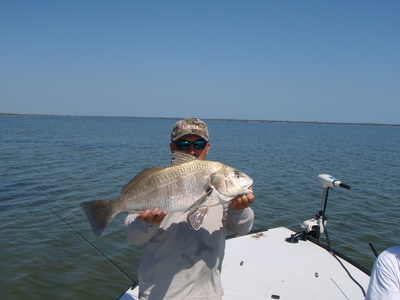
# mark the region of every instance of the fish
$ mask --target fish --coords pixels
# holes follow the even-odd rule
[[[209,207],[228,203],[237,196],[252,193],[253,180],[243,172],[219,162],[207,160],[201,160],[192,155],[180,152],[174,152],[171,160],[172,164],[168,167],[152,167],[144,169],[139,173],[122,188],[120,197],[113,199],[85,201],[80,204],[91,226],[93,233],[98,237],[102,236],[115,216],[121,212],[134,213],[138,214],[147,209],[157,208],[161,211],[174,212],[188,212],[187,219],[188,226],[193,229],[199,230],[207,214]]]

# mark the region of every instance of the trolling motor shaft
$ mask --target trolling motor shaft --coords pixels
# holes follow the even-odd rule
[[[317,229],[315,234],[315,238],[319,241],[320,235],[324,230],[324,228],[326,224],[327,217],[325,216],[327,203],[328,199],[329,190],[332,188],[336,187],[340,187],[345,189],[349,189],[352,188],[348,185],[343,183],[334,177],[330,175],[326,174],[319,174],[318,179],[322,185],[323,189],[321,209],[317,215],[318,220]]]

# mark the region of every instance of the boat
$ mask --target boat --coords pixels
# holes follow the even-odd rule
[[[327,244],[320,243],[320,235],[326,231],[326,218],[325,213],[329,190],[336,187],[350,189],[350,187],[329,174],[320,174],[318,178],[322,185],[323,191],[321,209],[315,217],[300,223],[300,230],[296,232],[284,227],[256,230],[244,236],[227,236],[225,255],[222,267],[221,276],[224,293],[223,300],[266,299],[313,299],[338,300],[342,299],[363,300],[368,287],[370,276],[370,271],[344,255],[331,248],[327,235]],[[118,300],[127,300],[138,299],[138,283],[135,283],[120,296]]]

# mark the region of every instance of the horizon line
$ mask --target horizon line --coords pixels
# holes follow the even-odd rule
[[[243,122],[264,123],[277,123],[300,124],[309,124],[332,125],[343,125],[366,126],[385,126],[400,127],[400,124],[371,123],[365,123],[338,122],[316,121],[302,121],[268,120],[261,120],[239,119],[215,118],[201,118],[202,120],[211,121]],[[0,116],[18,116],[25,117],[29,116],[36,117],[69,117],[106,118],[121,118],[144,119],[158,119],[179,120],[185,118],[177,117],[146,117],[124,116],[101,116],[75,115],[41,114],[32,114],[10,113],[0,113]]]

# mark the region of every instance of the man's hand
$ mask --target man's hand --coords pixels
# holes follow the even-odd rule
[[[166,215],[167,215],[167,211],[161,211],[159,214],[159,209],[157,208],[155,208],[150,211],[151,210],[146,210],[139,214],[139,218],[140,220],[144,220],[150,223],[161,223]]]
[[[252,193],[248,193],[250,194],[240,195],[236,197],[231,201],[230,206],[236,210],[240,210],[244,209],[248,207],[254,202],[255,198],[254,194]],[[252,189],[252,187],[249,188]]]

